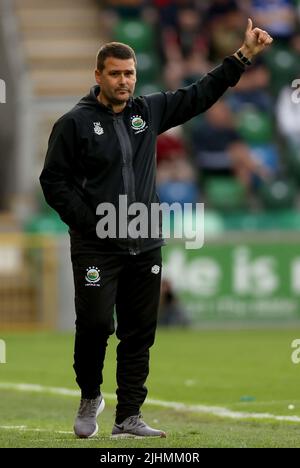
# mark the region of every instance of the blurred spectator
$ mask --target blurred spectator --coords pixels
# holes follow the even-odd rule
[[[157,191],[161,202],[171,204],[175,202],[182,204],[188,203],[195,204],[199,199],[199,193],[194,170],[188,160],[178,158],[173,160],[165,160],[161,162],[157,170]]]
[[[158,324],[162,326],[188,326],[190,322],[187,316],[187,314],[183,306],[179,301],[170,281],[166,279],[162,279],[161,286],[161,291],[159,311],[158,318]]]
[[[197,53],[201,54],[207,52],[207,40],[205,36],[202,31],[200,20],[200,18],[196,11],[191,7],[187,7],[179,9],[178,14],[178,25],[177,30],[178,44],[182,57],[188,58],[192,53]]]
[[[176,159],[172,160],[165,160],[161,162],[158,168],[157,173],[157,181],[159,186],[166,182],[178,182],[189,183],[195,181],[195,176],[194,171],[191,165],[188,160],[182,159]]]
[[[296,20],[296,12],[294,0],[250,0],[250,14],[253,18],[254,21],[257,26],[268,31],[275,40],[281,40],[289,39],[293,34],[295,30]]]
[[[165,71],[167,85],[169,89],[177,89],[183,85],[187,85],[199,78],[203,74],[207,72],[209,67],[206,58],[208,54],[208,42],[206,37],[202,30],[199,16],[195,10],[190,7],[186,7],[178,10],[178,23],[176,29],[166,29],[163,34],[164,56],[166,63],[166,73]]]
[[[244,186],[249,187],[252,179],[252,175],[256,174],[263,178],[267,177],[267,170],[257,160],[253,159],[248,147],[242,140],[235,128],[233,116],[229,108],[225,102],[221,100],[210,109],[206,113],[204,122],[195,126],[192,133],[192,137],[196,158],[197,165],[203,175],[207,175],[236,176]]]
[[[164,70],[164,77],[165,85],[168,90],[174,91],[184,86],[187,86],[199,79],[210,70],[213,68],[213,65],[208,62],[205,56],[201,55],[197,53],[193,53],[185,60],[181,57],[174,59],[169,60],[166,64]]]
[[[278,125],[279,130],[282,135],[286,137],[288,141],[298,148],[300,151],[300,87],[298,84],[298,89],[292,88],[291,86],[287,86],[283,88],[280,94],[278,99],[276,113]],[[299,81],[300,84],[300,78]]]
[[[213,61],[223,60],[224,56],[232,54],[232,51],[237,50],[240,45],[243,34],[245,28],[246,20],[244,13],[239,7],[238,3],[234,0],[214,0],[210,2],[205,15],[205,29],[208,33],[210,41],[210,55]]]
[[[290,42],[290,46],[293,51],[299,55],[300,55],[300,31],[298,30],[296,30],[292,36]],[[299,4],[300,6],[300,2],[299,0]],[[300,21],[300,18],[299,19]]]
[[[208,61],[207,57],[208,53],[202,55],[196,52],[191,53],[186,59],[184,63],[184,69],[183,82],[184,86],[187,86],[198,80],[213,68],[213,64]]]
[[[180,58],[169,60],[168,62],[165,66],[163,74],[166,88],[169,90],[174,91],[178,89],[182,86],[184,79],[184,61],[179,57]]]
[[[175,29],[177,25],[177,18],[178,6],[176,0],[175,2],[171,0],[153,0],[153,5],[157,10],[159,14],[160,22],[160,24],[163,29],[168,28]]]
[[[172,203],[177,202],[182,204],[187,203],[195,204],[198,200],[199,196],[195,172],[188,159],[188,152],[183,137],[183,128],[180,126],[169,130],[158,137],[157,144],[157,189],[161,202]]]
[[[239,5],[237,1],[235,0],[212,0],[209,2],[207,2],[208,6],[207,5],[206,17],[208,20],[212,22],[218,20],[223,20],[226,15],[230,13],[235,12],[239,9]]]
[[[269,90],[270,84],[270,74],[262,59],[257,59],[256,63],[244,74],[238,84],[228,95],[227,101],[229,104],[232,111],[237,112],[242,111],[245,105],[251,105],[261,112],[272,112],[274,107],[274,103]]]
[[[158,137],[157,142],[157,162],[158,166],[163,160],[168,160],[180,158],[187,158],[187,151],[183,137],[183,130],[182,126],[178,126],[169,130]]]
[[[267,157],[262,157],[260,152],[270,151],[270,147],[250,147],[248,141],[243,139],[235,124],[232,112],[236,114],[251,107],[259,112],[269,115],[274,111],[275,100],[270,91],[270,75],[274,79],[269,63],[259,56],[242,77],[237,87],[229,91],[227,96],[228,106],[225,102],[219,102],[203,116],[195,120],[191,136],[181,127],[172,129],[159,137],[157,144],[157,190],[162,202],[194,203],[200,200],[199,177],[209,175],[236,178],[247,190],[255,187],[262,178],[267,179],[270,174],[266,168]],[[269,4],[274,3],[276,8],[291,2],[271,2],[228,0],[152,0],[105,0],[112,10],[126,18],[138,17],[148,24],[156,24],[155,37],[157,49],[152,51],[157,56],[163,59],[164,67],[162,73],[166,89],[175,90],[197,80],[208,71],[226,55],[231,55],[234,50],[238,48],[242,39],[247,18],[254,12],[258,13],[262,4],[269,15]],[[190,161],[188,148],[191,144],[195,150],[196,171]],[[290,47],[300,50],[300,39],[294,34]],[[195,121],[199,122],[195,128]]]

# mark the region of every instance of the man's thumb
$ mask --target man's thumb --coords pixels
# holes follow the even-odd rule
[[[248,23],[246,33],[247,31],[247,33],[252,31],[253,27],[253,23],[251,19],[249,17],[248,19]]]

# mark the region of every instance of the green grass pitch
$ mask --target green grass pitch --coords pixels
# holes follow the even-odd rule
[[[100,431],[93,440],[77,440],[72,433],[73,422],[80,397],[69,394],[64,395],[55,390],[51,392],[52,387],[77,390],[72,367],[73,353],[73,335],[65,333],[0,333],[0,338],[6,341],[6,364],[0,364],[0,447],[95,447],[99,448],[150,447],[158,448],[219,447],[300,447],[300,365],[291,363],[292,341],[300,337],[300,329],[286,330],[167,330],[159,329],[154,347],[151,351],[151,372],[147,383],[150,402],[143,406],[143,415],[148,424],[167,430],[168,439],[128,440],[110,440],[110,433],[114,418],[115,403],[114,398],[115,389],[116,337],[110,339],[104,373],[104,384],[102,390],[106,396],[106,409],[99,418]],[[33,391],[35,387],[22,389],[16,386],[21,383],[41,385],[40,391]],[[177,407],[173,402],[186,404]],[[225,409],[224,415],[221,411],[215,407]]]

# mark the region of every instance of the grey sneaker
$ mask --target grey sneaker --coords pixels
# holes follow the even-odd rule
[[[154,437],[158,437],[165,438],[167,434],[163,431],[154,429],[150,427],[141,419],[143,417],[140,415],[135,415],[129,417],[124,420],[122,424],[115,424],[112,431],[112,438],[135,438]]]
[[[75,420],[74,429],[75,435],[80,438],[87,438],[92,437],[97,434],[98,430],[98,425],[96,419],[99,414],[104,410],[105,403],[103,398],[101,394],[100,396],[94,399],[81,399],[80,406]]]

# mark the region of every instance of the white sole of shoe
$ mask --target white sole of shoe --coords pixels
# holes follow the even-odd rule
[[[99,414],[102,413],[105,407],[105,402],[103,397],[100,405],[97,411],[96,416],[97,418]]]
[[[123,433],[121,434],[117,434],[111,435],[110,439],[121,439],[132,438],[137,439],[154,438],[166,438],[166,434],[164,433],[160,435],[144,436],[140,436],[128,433]]]

